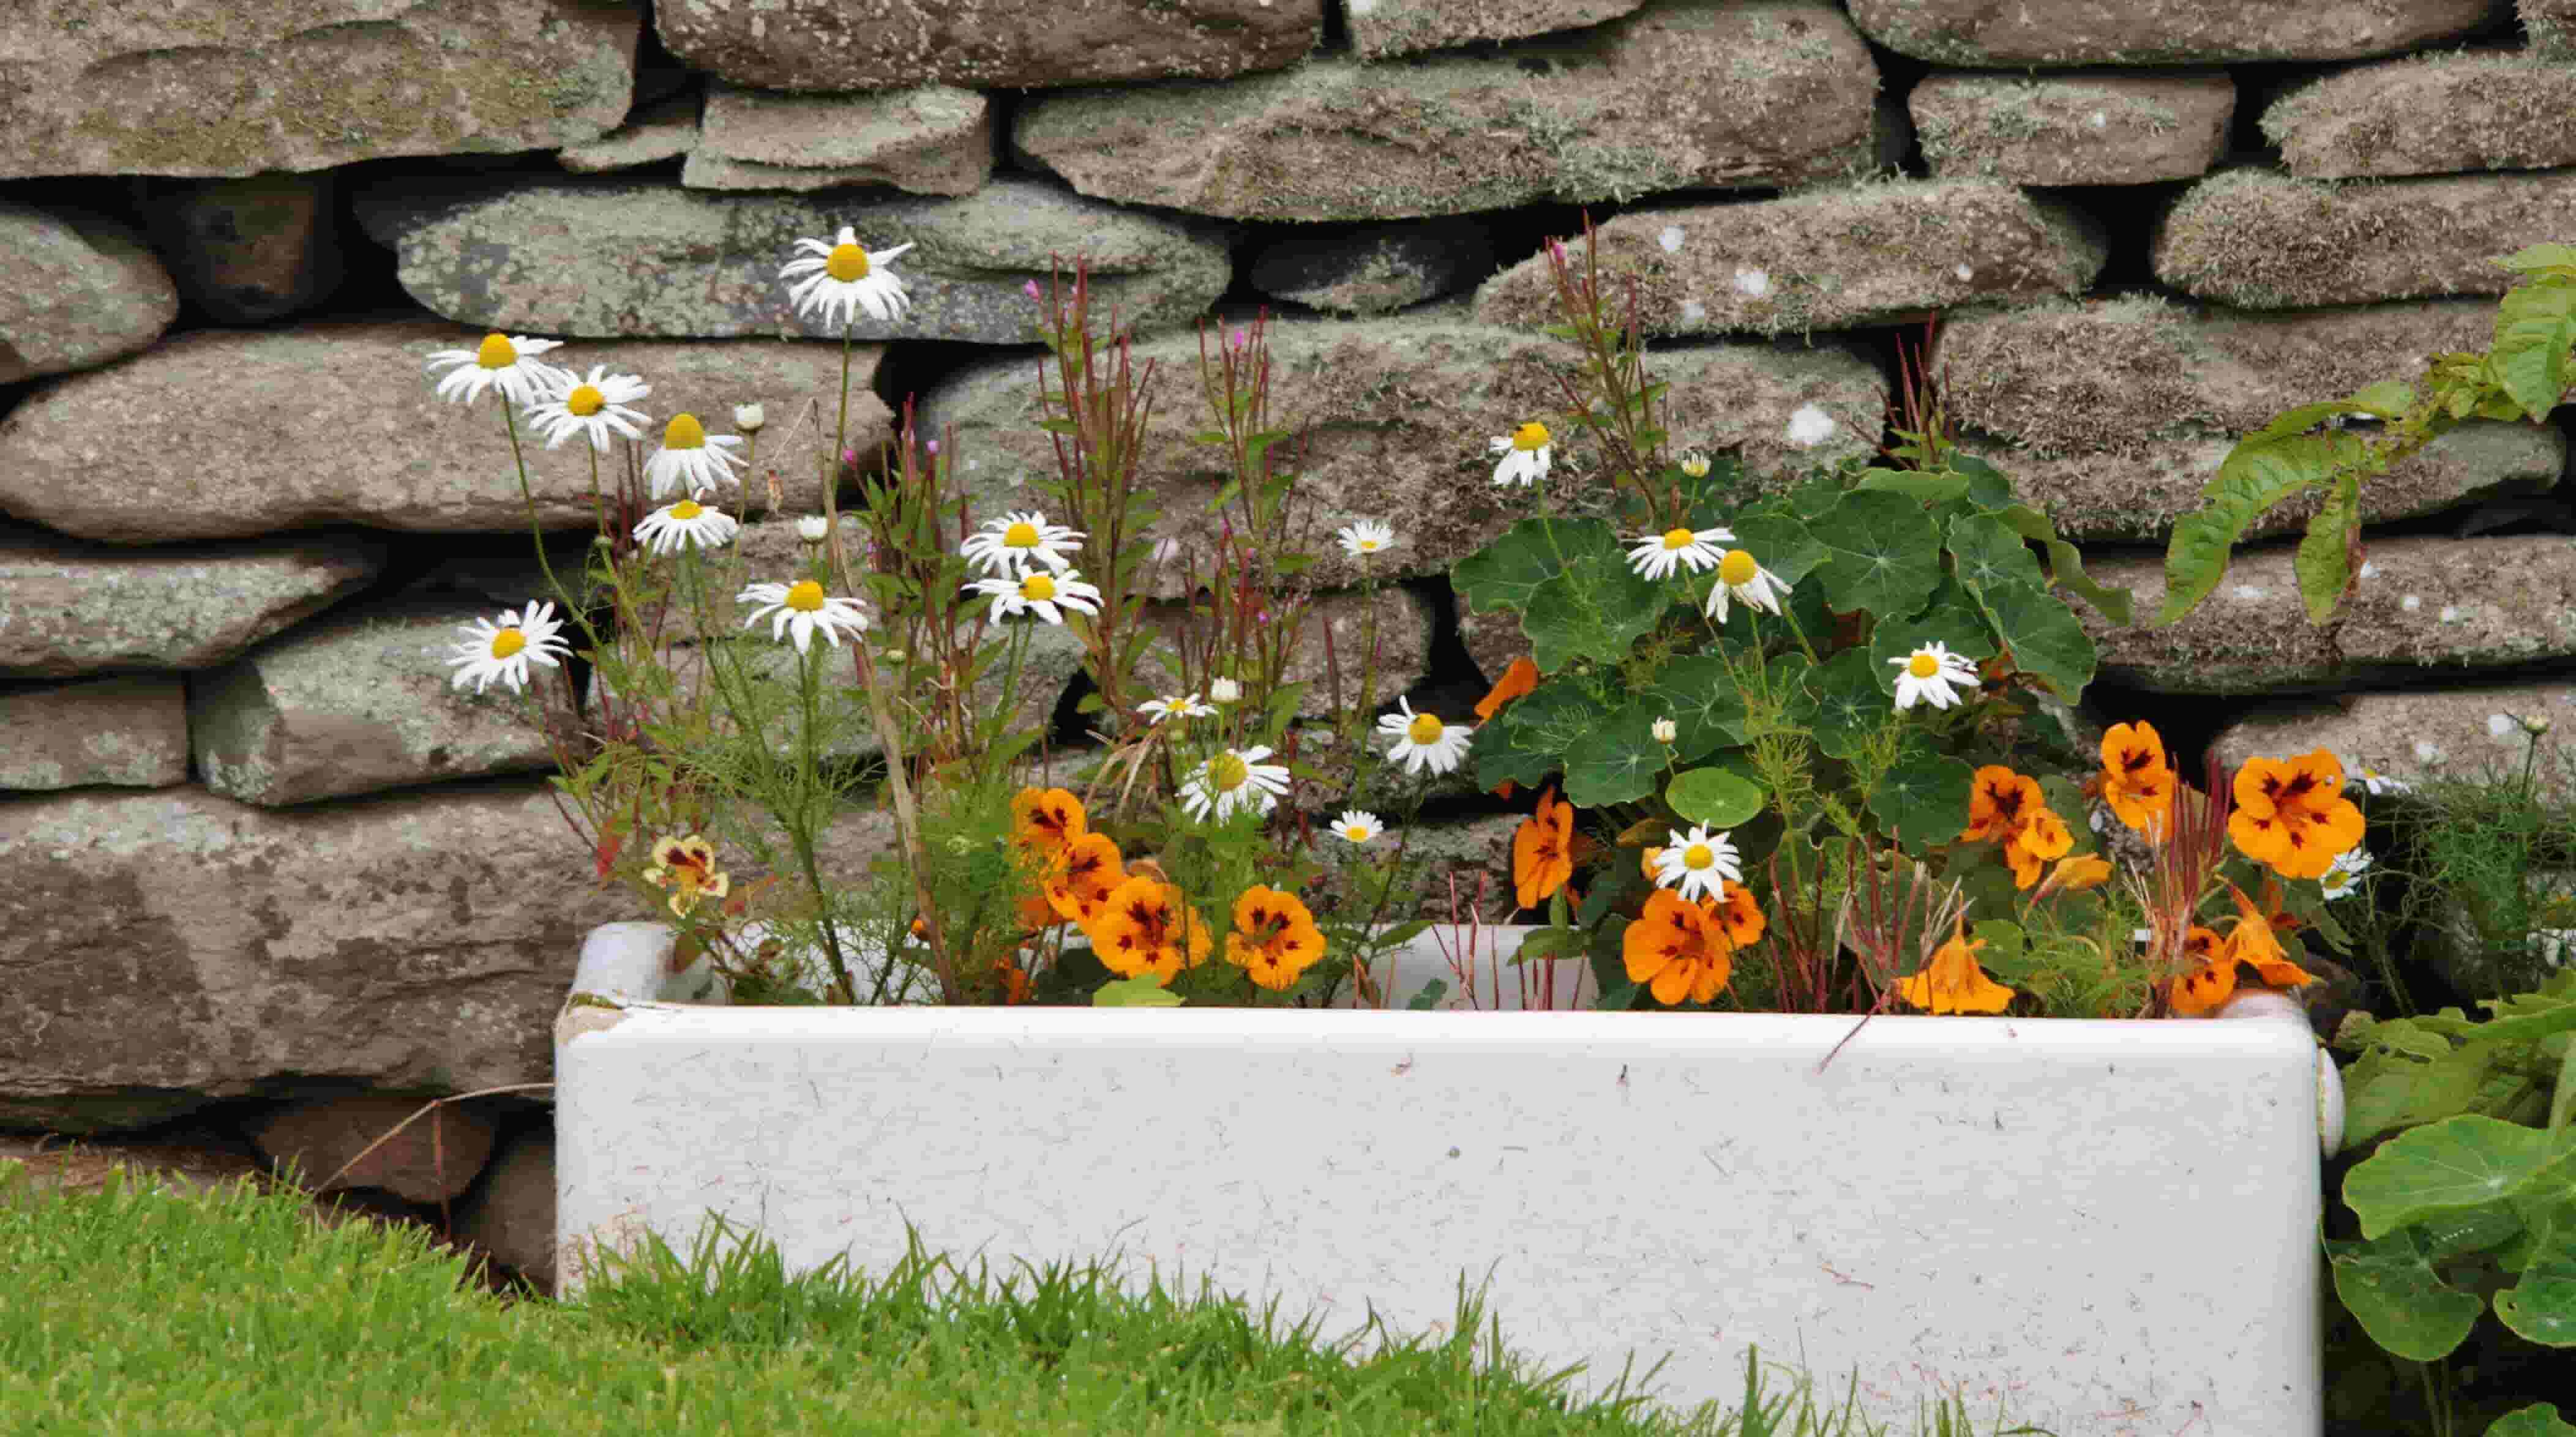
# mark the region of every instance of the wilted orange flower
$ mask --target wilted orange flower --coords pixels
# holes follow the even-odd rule
[[[1106,834],[1086,832],[1077,837],[1060,852],[1041,882],[1045,902],[1059,919],[1083,924],[1127,877],[1116,845]]]
[[[2337,857],[2363,839],[2364,823],[2358,808],[2342,795],[2344,773],[2333,752],[2322,748],[2286,762],[2251,757],[2237,773],[2232,786],[2236,807],[2229,821],[2229,834],[2242,852],[2289,878],[2322,878]]]
[[[2239,988],[2239,964],[2251,965],[2264,985],[2275,989],[2300,987],[2315,979],[2290,959],[2277,934],[2296,927],[2298,921],[2258,903],[2232,884],[2228,887],[2239,914],[2224,941],[2210,929],[2194,926],[2186,936],[2185,953],[2195,964],[2172,985],[2171,1002],[2175,1011],[2190,1017],[2208,1013],[2223,1005]],[[2265,897],[2277,905],[2278,893],[2267,881]]]
[[[1226,935],[1226,960],[1246,969],[1256,984],[1267,989],[1284,990],[1293,985],[1304,969],[1322,956],[1326,945],[1308,910],[1295,895],[1256,884],[1238,897],[1233,912],[1233,930]]]
[[[1022,788],[1010,802],[1014,822],[1013,843],[1048,860],[1088,830],[1083,806],[1067,789]]]
[[[1475,705],[1474,711],[1480,720],[1489,721],[1508,703],[1533,691],[1540,676],[1538,668],[1530,657],[1524,656],[1514,660],[1484,698]]]
[[[1532,909],[1552,895],[1568,881],[1572,872],[1571,849],[1573,808],[1555,799],[1552,787],[1543,793],[1536,811],[1516,830],[1513,848],[1513,874],[1519,906]]]
[[[2061,891],[2082,891],[2098,886],[2110,877],[2113,870],[2109,861],[2097,855],[2079,854],[2060,858],[2033,898],[2034,903]]]
[[[2098,780],[2100,795],[2123,824],[2156,840],[2162,838],[2175,794],[2174,777],[2157,731],[2144,721],[2110,727],[2101,744],[2102,771]]]
[[[2037,882],[2044,864],[2068,853],[2074,843],[2071,831],[2052,810],[2042,807],[2027,812],[2004,847],[2004,856],[2014,872],[2017,889],[2027,889]]]
[[[1986,977],[1974,955],[1985,946],[1985,940],[1969,940],[1965,934],[1964,913],[1960,914],[1953,937],[1936,950],[1921,971],[1898,980],[1898,994],[1905,1002],[1935,1014],[2002,1013],[2014,995],[2013,990]]]
[[[2037,781],[2000,765],[1985,765],[1974,772],[1971,796],[1970,825],[1960,836],[1962,841],[1977,841],[1992,838],[2006,838],[2015,833],[2029,813],[2043,808],[2046,802]]]
[[[1201,917],[1188,908],[1178,887],[1146,874],[1133,874],[1110,893],[1088,922],[1081,925],[1104,966],[1126,978],[1151,972],[1165,986],[1184,968],[1204,963],[1214,943]]]
[[[1709,1002],[1725,988],[1731,976],[1733,944],[1716,912],[1716,905],[1683,899],[1673,890],[1659,889],[1649,897],[1642,916],[1627,928],[1623,943],[1624,967],[1631,982],[1647,983],[1655,1000],[1668,1005],[1685,1001]]]

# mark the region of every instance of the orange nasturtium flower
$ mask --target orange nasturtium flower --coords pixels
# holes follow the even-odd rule
[[[2000,765],[1986,765],[1977,769],[1973,777],[1969,827],[1960,834],[1961,841],[1977,841],[1991,838],[2009,840],[2019,829],[2028,815],[2045,807],[2045,799],[2036,780]]]
[[[1552,787],[1543,793],[1535,813],[1517,828],[1513,846],[1513,878],[1520,907],[1533,909],[1567,883],[1572,873],[1571,847],[1573,808],[1555,799]]]
[[[2004,846],[2004,856],[2014,872],[2017,889],[2028,889],[2038,881],[2044,865],[2069,853],[2073,843],[2071,831],[2052,810],[2042,807],[2027,812]]]
[[[652,854],[653,862],[641,875],[647,883],[672,890],[668,905],[675,916],[686,916],[703,897],[723,898],[729,891],[729,875],[714,869],[714,852],[711,843],[698,834],[691,834],[681,838],[663,837],[655,843]]]
[[[1306,967],[1324,955],[1325,941],[1306,907],[1295,895],[1256,884],[1238,897],[1233,912],[1233,930],[1226,935],[1225,956],[1229,962],[1244,968],[1258,986],[1280,992],[1292,986]]]
[[[1003,1001],[1007,1005],[1016,1005],[1026,1002],[1030,995],[1032,983],[1028,974],[1015,963],[1006,959],[994,961],[993,970],[1000,985]]]
[[[1188,907],[1178,887],[1147,874],[1131,875],[1106,897],[1091,919],[1081,925],[1103,965],[1121,976],[1131,978],[1151,973],[1165,986],[1185,967],[1195,967],[1205,961],[1214,943],[1201,917]]]
[[[1022,788],[1010,802],[1014,825],[1012,842],[1043,859],[1050,859],[1089,829],[1082,805],[1067,789]]]
[[[2103,767],[2097,783],[2101,796],[2122,823],[2154,840],[2161,840],[2175,796],[2174,776],[2157,731],[2144,721],[2113,726],[2106,732],[2100,750]]]
[[[1631,982],[1647,983],[1655,1000],[1665,1004],[1711,1001],[1730,981],[1735,944],[1715,903],[1686,900],[1673,890],[1659,889],[1649,896],[1642,916],[1627,929],[1623,942],[1624,967]]]
[[[1533,691],[1540,676],[1538,668],[1530,657],[1524,656],[1514,660],[1484,698],[1473,707],[1479,721],[1490,721],[1506,704]]]
[[[2267,909],[2230,883],[2229,890],[2239,914],[2223,942],[2212,930],[2195,926],[2186,935],[2185,952],[2197,965],[2176,980],[2170,998],[2175,1012],[2194,1017],[2221,1007],[2235,992],[2239,984],[2238,964],[2252,965],[2264,985],[2277,989],[2304,986],[2314,978],[2289,958],[2276,933],[2296,925],[2297,920]],[[2266,899],[2277,901],[2278,895],[2267,881]]]
[[[1898,980],[1898,994],[1905,1002],[1935,1014],[2002,1013],[2015,994],[2013,990],[1986,977],[1974,956],[1986,943],[1966,937],[1964,913],[1960,914],[1953,937],[1936,950],[1921,971]]]
[[[2093,854],[2078,854],[2059,858],[2033,898],[2034,903],[2061,891],[2082,891],[2098,886],[2109,879],[2113,870],[2108,860]]]
[[[2284,761],[2250,757],[2233,780],[2234,811],[2229,820],[2229,834],[2242,852],[2289,878],[2322,878],[2336,858],[2362,840],[2365,825],[2358,808],[2342,795],[2344,775],[2339,759],[2323,747],[2306,755]]]
[[[1103,833],[1084,832],[1065,847],[1045,874],[1041,884],[1044,900],[1058,920],[1084,923],[1127,877],[1115,842]]]

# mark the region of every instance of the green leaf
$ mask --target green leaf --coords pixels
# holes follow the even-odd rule
[[[2576,342],[2576,289],[2562,284],[2520,285],[2501,299],[2489,367],[2498,385],[2535,421],[2544,419],[2566,393],[2569,377],[2569,350]]]
[[[1573,928],[1544,927],[1527,933],[1509,963],[1520,964],[1535,961],[1579,957],[1585,953],[1587,935]]]
[[[1604,550],[1617,555],[1622,551],[1608,523],[1595,519],[1531,519],[1519,522],[1476,553],[1457,562],[1452,571],[1453,582],[1475,613],[1489,613],[1507,609],[1527,613],[1537,587],[1562,572],[1565,562],[1578,555]]]
[[[2303,432],[2330,414],[2353,412],[2359,407],[2338,401],[2294,408],[2233,448],[2202,492],[2203,508],[2180,518],[2169,541],[2165,569],[2167,592],[2154,623],[2159,626],[2178,621],[2222,581],[2232,549],[2253,522],[2278,504],[2364,461],[2364,446],[2360,436],[2340,431],[2318,434]]]
[[[2344,1199],[2359,1217],[2364,1238],[2374,1239],[2434,1215],[2512,1198],[2541,1196],[2553,1165],[2576,1158],[2576,1129],[2550,1133],[2475,1114],[2454,1117],[2400,1134],[2345,1176]],[[2569,1177],[2561,1171],[2554,1179],[2563,1188]]]
[[[1686,822],[1715,830],[1730,829],[1749,821],[1761,812],[1766,796],[1760,784],[1728,768],[1713,766],[1694,769],[1676,776],[1666,788],[1665,800]]]
[[[1808,729],[1819,750],[1829,756],[1849,759],[1861,753],[1871,736],[1895,721],[1890,691],[1881,687],[1871,651],[1856,648],[1845,650],[1809,672],[1789,712],[1793,719]]]
[[[1939,471],[1921,471],[1870,469],[1863,472],[1854,487],[1859,490],[1897,493],[1926,504],[1938,504],[1965,496],[1969,492],[1971,481],[1968,475]]]
[[[2563,269],[2576,274],[2576,247],[2558,243],[2541,243],[2526,247],[2510,256],[2495,258],[2492,262],[2503,268],[2527,275]]]
[[[2351,578],[2350,542],[2359,525],[2359,474],[2347,471],[2336,478],[2321,509],[2311,517],[2294,559],[2294,570],[2311,624],[2322,625],[2330,619]]]
[[[2463,1292],[2444,1283],[2412,1229],[2372,1241],[2327,1240],[2326,1245],[2337,1296],[2375,1342],[2389,1352],[2412,1361],[2427,1362],[2446,1356],[2464,1340],[2486,1305],[2476,1292]]]
[[[1432,978],[1405,1004],[1409,1011],[1432,1011],[1447,991],[1449,985],[1445,979]]]
[[[2396,419],[2409,413],[2415,405],[2417,396],[2413,385],[2403,380],[2388,379],[2376,382],[2351,395],[2348,402],[2355,406],[2355,413],[2371,413],[2385,419]]]
[[[1966,762],[1933,750],[1927,741],[1910,736],[1897,761],[1867,797],[1870,809],[1899,842],[1920,847],[1954,841],[1967,826],[1974,771]]]
[[[2562,1171],[2559,1184],[2562,1194],[2553,1202],[2534,1208],[2531,1214],[2532,1248],[2514,1287],[2495,1294],[2494,1303],[2499,1318],[2516,1334],[2539,1344],[2560,1347],[2576,1346],[2576,1179]]]
[[[1676,735],[1670,758],[1677,763],[1690,763],[1717,749],[1742,743],[1746,707],[1730,675],[1725,658],[1712,654],[1699,654],[1668,661],[1656,675],[1653,685],[1637,694],[1630,707],[1646,714],[1650,723],[1654,717],[1669,717],[1675,721]]]
[[[2045,682],[2063,701],[2075,704],[2095,673],[2098,655],[2094,644],[2069,606],[2057,596],[2032,584],[2014,582],[1997,585],[1977,595],[1980,605],[1999,636],[2011,649],[2016,668]]]
[[[1982,513],[1957,516],[1948,525],[1947,549],[1955,558],[1957,580],[1973,593],[2000,583],[2023,582],[2038,588],[2044,584],[2040,566],[2018,529],[2000,515]]]
[[[1954,450],[1945,462],[1952,472],[1967,476],[1971,482],[1967,495],[1968,501],[1978,509],[1997,510],[2012,506],[2014,494],[2008,477],[1989,461]]]
[[[2560,1416],[2558,1408],[2554,1404],[2536,1403],[2501,1417],[2486,1429],[2484,1437],[2576,1437],[2576,1425],[2571,1425]]]
[[[1796,584],[1831,557],[1828,548],[1802,521],[1788,513],[1749,508],[1728,526],[1736,536],[1736,542],[1785,583]]]
[[[1634,801],[1654,792],[1656,780],[1668,762],[1667,752],[1651,733],[1652,717],[1634,705],[1587,731],[1565,750],[1565,800],[1579,807],[1589,808]]]
[[[1917,501],[1893,493],[1858,491],[1845,494],[1832,510],[1810,524],[1811,530],[1828,548],[1828,558],[1817,571],[1827,602],[1838,612],[1866,611],[1875,615],[1905,613],[1920,609],[1941,579],[1939,538],[1932,520]]]
[[[2131,591],[2106,587],[2086,576],[2078,548],[2058,536],[2053,521],[2041,511],[2022,505],[2007,505],[1993,511],[2025,538],[2040,543],[2047,558],[2049,580],[2084,599],[2115,624],[2124,627],[2131,623]]]
[[[1576,681],[1546,683],[1510,705],[1475,734],[1471,749],[1476,761],[1477,786],[1490,790],[1507,781],[1534,786],[1559,769],[1575,742],[1592,729],[1607,721],[1611,712]]]
[[[1559,673],[1578,659],[1613,665],[1625,659],[1636,640],[1655,627],[1672,599],[1668,590],[1637,575],[1624,555],[1614,548],[1606,552],[1590,550],[1570,559],[1565,569],[1532,590],[1521,623],[1531,643],[1532,658],[1543,674]]]
[[[1598,1011],[1622,1011],[1637,1005],[1641,989],[1627,977],[1624,961],[1624,936],[1632,920],[1624,916],[1612,915],[1595,931],[1590,956],[1598,997],[1595,1006]]]
[[[1185,999],[1163,986],[1151,975],[1105,982],[1093,993],[1093,1005],[1097,1007],[1177,1007],[1183,1005]]]

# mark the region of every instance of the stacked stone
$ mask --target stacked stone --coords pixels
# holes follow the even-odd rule
[[[879,373],[921,354],[950,369],[919,398],[924,430],[949,432],[978,518],[1025,506],[1057,461],[1038,417],[1037,285],[1077,256],[1163,380],[1141,459],[1168,538],[1205,568],[1217,542],[1197,377],[1202,322],[1239,323],[1247,291],[1274,305],[1272,415],[1299,427],[1321,622],[1299,677],[1355,645],[1361,573],[1325,536],[1357,518],[1392,519],[1381,689],[1473,690],[1522,647],[1488,618],[1442,611],[1440,576],[1526,510],[1491,482],[1486,438],[1561,409],[1581,353],[1558,338],[1549,261],[1508,237],[1571,204],[1613,212],[1566,253],[1634,291],[1674,448],[1734,452],[1765,489],[1874,450],[1881,437],[1888,333],[1939,313],[1951,414],[2152,610],[2158,542],[2236,435],[2284,406],[2401,373],[2428,350],[2482,347],[2502,251],[2576,235],[2566,0],[2524,0],[2534,50],[2411,56],[2479,32],[2488,0],[2249,6],[2233,0],[2118,0],[2002,10],[1970,0],[785,0],[660,0],[651,17],[672,66],[640,61],[642,9],[602,0],[314,0],[293,28],[241,8],[68,1],[0,25],[0,253],[25,258],[0,307],[0,803],[1,1127],[124,1129],[321,1076],[394,1093],[538,1082],[581,931],[633,912],[591,877],[539,779],[552,757],[508,694],[455,691],[443,664],[460,622],[538,597],[521,490],[492,406],[438,402],[421,361],[493,330],[566,339],[555,360],[646,375],[655,416],[767,405],[762,454],[804,455],[795,417],[838,385],[848,338],[863,464],[892,439]],[[2573,653],[2563,541],[2545,536],[2388,541],[2343,623],[2305,627],[2279,550],[2250,552],[2203,614],[2174,630],[2096,628],[2112,676],[2166,692],[2337,691],[2425,661],[2470,669]],[[2493,503],[2555,486],[2566,456],[2555,430],[2474,425],[2370,489],[2374,523]],[[794,241],[849,228],[900,258],[910,312],[841,329],[794,315],[776,273]],[[2230,155],[2235,63],[2357,64],[2267,102],[2275,158]],[[406,313],[334,311],[343,215],[394,257]],[[2151,251],[2158,294],[2104,291],[2121,190],[2169,196]],[[594,522],[578,447],[531,460],[536,526],[572,540]],[[784,563],[791,515],[820,501],[792,487],[785,517],[745,529],[751,562]],[[1026,718],[1052,712],[1079,665],[1042,644]],[[1598,460],[1580,439],[1558,449],[1559,492],[1578,497]],[[834,847],[853,874],[885,839],[868,818]],[[1935,67],[1904,96],[1882,92],[1887,57]],[[1453,624],[1481,673],[1434,668]]]

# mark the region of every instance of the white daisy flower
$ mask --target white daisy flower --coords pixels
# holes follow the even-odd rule
[[[1914,651],[1909,657],[1887,661],[1901,670],[1896,679],[1895,706],[1901,713],[1919,700],[1927,700],[1937,709],[1945,709],[1962,700],[1953,686],[1975,689],[1979,684],[1974,664],[1963,656],[1950,653],[1944,644],[1937,641]]]
[[[731,541],[740,527],[737,521],[719,510],[701,505],[694,499],[685,499],[652,512],[634,531],[634,539],[646,545],[650,554],[664,554],[693,545],[700,548],[717,548]]]
[[[2321,895],[2329,900],[2341,899],[2357,891],[2362,876],[2371,866],[2373,857],[2363,848],[2357,845],[2337,856],[2325,874],[2319,878]]]
[[[1020,577],[978,580],[969,585],[976,593],[995,598],[994,614],[1002,619],[1033,612],[1047,624],[1061,626],[1064,621],[1062,609],[1068,608],[1085,614],[1098,615],[1101,590],[1080,579],[1078,571],[1068,569],[1057,575],[1033,569]]]
[[[1533,421],[1518,426],[1510,436],[1493,436],[1489,441],[1489,452],[1503,457],[1495,468],[1492,482],[1497,486],[1517,484],[1525,487],[1546,476],[1550,470],[1551,436],[1543,424]]]
[[[1722,624],[1727,620],[1730,598],[1742,601],[1749,607],[1778,615],[1780,611],[1780,599],[1794,587],[1762,567],[1748,551],[1728,550],[1717,563],[1719,582],[1712,589],[1704,612],[1715,622]]]
[[[837,647],[837,630],[845,630],[856,636],[866,632],[871,623],[856,600],[825,594],[820,584],[810,579],[788,584],[770,582],[754,583],[736,595],[737,602],[754,602],[764,605],[745,621],[744,627],[749,628],[764,618],[774,615],[773,638],[774,642],[790,631],[799,654],[807,653],[812,635],[819,630],[829,643]]]
[[[2364,786],[2367,793],[2374,797],[2389,793],[2405,794],[2412,791],[2411,785],[2373,768],[2363,766],[2354,770],[2354,775]]]
[[[685,494],[711,490],[721,483],[737,481],[728,466],[745,462],[731,451],[745,442],[737,435],[708,436],[696,416],[683,412],[672,419],[666,427],[662,446],[648,459],[645,472],[650,484],[650,496],[657,501],[676,488]]]
[[[1656,858],[1656,882],[1659,887],[1676,888],[1683,899],[1723,898],[1723,881],[1742,882],[1737,850],[1724,831],[1712,836],[1696,825],[1686,834],[1668,829],[1669,841]]]
[[[1363,846],[1384,832],[1383,826],[1377,815],[1369,811],[1349,810],[1342,813],[1335,821],[1333,827],[1336,834],[1352,844]]]
[[[828,535],[827,521],[821,515],[807,515],[797,518],[795,526],[798,539],[803,544],[820,545]]]
[[[1695,531],[1684,528],[1674,528],[1659,534],[1647,535],[1631,542],[1630,561],[1640,576],[1650,580],[1661,580],[1676,572],[1677,567],[1686,565],[1693,574],[1718,566],[1722,552],[1714,546],[1734,541],[1732,532],[1721,527]]]
[[[1388,754],[1389,761],[1403,761],[1409,774],[1427,769],[1435,775],[1445,775],[1457,769],[1469,747],[1473,731],[1472,726],[1447,724],[1435,715],[1411,711],[1408,700],[1399,700],[1399,713],[1382,716],[1377,725],[1380,735],[1396,739]]]
[[[1006,513],[1002,518],[990,521],[963,541],[960,551],[974,566],[1006,578],[1036,563],[1062,574],[1086,534],[1048,522],[1040,511]]]
[[[844,323],[862,309],[873,319],[888,323],[899,319],[911,301],[901,280],[886,266],[913,247],[910,243],[872,253],[858,244],[853,227],[842,226],[834,243],[800,237],[794,245],[805,257],[792,260],[780,270],[781,279],[797,279],[788,296],[800,318],[813,311],[829,323],[837,314]]]
[[[1202,701],[1196,692],[1183,695],[1160,697],[1139,704],[1139,711],[1147,716],[1152,724],[1158,724],[1168,719],[1182,719],[1211,716],[1217,711]]]
[[[1380,520],[1360,520],[1338,530],[1336,536],[1344,552],[1353,557],[1361,557],[1381,552],[1395,542],[1391,526]]]
[[[497,389],[506,401],[523,406],[533,404],[559,386],[569,387],[570,373],[535,361],[533,356],[558,348],[562,342],[519,336],[506,336],[496,332],[487,335],[478,348],[438,351],[428,357],[427,368],[433,372],[445,366],[458,366],[439,380],[435,392],[441,399],[458,399],[469,405],[487,389]]]
[[[1212,680],[1209,691],[1209,697],[1212,702],[1219,705],[1228,704],[1238,701],[1241,696],[1240,686],[1234,679],[1221,677]]]
[[[1710,470],[1710,461],[1706,456],[1695,450],[1687,453],[1679,462],[1679,467],[1686,476],[1695,479],[1704,478]]]
[[[635,375],[608,375],[604,365],[593,366],[587,378],[559,386],[527,411],[532,426],[547,438],[549,450],[577,435],[587,438],[596,451],[607,451],[611,429],[629,439],[641,439],[644,431],[634,426],[651,422],[646,414],[624,406],[649,395],[651,387]]]
[[[504,610],[496,621],[478,619],[459,627],[472,636],[471,641],[455,644],[448,663],[457,668],[452,686],[461,688],[470,679],[480,695],[496,677],[514,692],[525,689],[531,663],[551,668],[571,649],[560,636],[562,622],[552,617],[552,603],[532,603],[523,610]]]
[[[1272,811],[1279,795],[1286,793],[1290,775],[1285,766],[1259,762],[1272,754],[1267,746],[1247,750],[1223,749],[1193,770],[1181,787],[1184,811],[1195,820],[1225,821],[1238,809],[1251,808],[1264,816]]]

